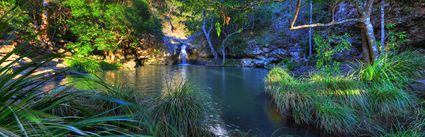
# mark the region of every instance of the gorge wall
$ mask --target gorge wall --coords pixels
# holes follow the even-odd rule
[[[275,65],[284,64],[290,61],[303,61],[307,60],[308,44],[308,29],[293,31],[289,30],[297,1],[287,1],[263,6],[256,8],[252,15],[254,18],[254,25],[249,29],[235,36],[228,41],[226,51],[226,56],[230,59],[224,64],[229,65],[252,67],[271,67]],[[386,17],[385,24],[393,24],[397,26],[391,31],[396,32],[406,32],[409,41],[402,46],[406,47],[417,48],[425,48],[425,1],[421,0],[412,0],[400,2],[389,1],[385,6]],[[314,28],[314,32],[323,35],[341,35],[345,33],[349,33],[351,37],[350,41],[353,48],[340,54],[335,55],[335,59],[342,61],[352,61],[361,59],[361,42],[360,31],[356,23],[346,23],[346,24],[321,28]],[[198,35],[191,43],[190,48],[190,58],[197,61],[197,63],[206,64],[211,61],[211,56],[205,42],[203,35]],[[336,13],[336,20],[341,20],[357,16],[357,12],[353,6],[342,2],[338,7]],[[327,7],[322,5],[313,5],[314,9],[313,16],[313,22],[328,22],[331,18],[330,13],[324,12]],[[380,1],[376,1],[374,8],[372,19],[377,39],[380,40]],[[308,4],[303,4],[297,24],[307,24],[309,12]],[[220,38],[215,38],[216,51],[220,51]]]

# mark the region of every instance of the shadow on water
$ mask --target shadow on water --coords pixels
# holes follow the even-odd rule
[[[318,135],[303,127],[297,127],[294,123],[283,118],[276,110],[270,98],[266,95],[265,90],[264,79],[268,71],[263,69],[227,67],[216,67],[177,65],[179,66],[144,66],[134,71],[111,71],[100,74],[100,77],[104,79],[108,82],[122,81],[128,84],[141,92],[151,94],[159,94],[166,85],[166,79],[188,79],[197,86],[211,94],[216,103],[227,130],[239,130],[243,132],[249,132],[250,135],[256,135],[261,137],[278,136],[283,135],[309,137]]]

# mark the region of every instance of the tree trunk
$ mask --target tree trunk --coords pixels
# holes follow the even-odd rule
[[[41,40],[41,46],[44,48],[48,49],[52,49],[52,44],[48,35],[48,29],[49,23],[48,19],[49,17],[48,12],[48,8],[50,1],[51,0],[43,0],[42,6],[43,4],[43,9],[41,15],[40,14],[41,20],[40,29],[39,33],[41,33],[38,35],[40,42]]]
[[[375,60],[379,57],[379,50],[377,46],[376,39],[374,32],[374,29],[372,24],[370,20],[370,16],[368,17],[367,17],[361,22],[362,24],[363,29],[366,29],[363,32],[363,33],[365,36],[367,44],[369,51],[369,59],[370,57],[369,62],[373,64]]]
[[[222,52],[222,65],[225,65],[225,59],[226,59],[226,55],[225,55],[225,47],[224,44],[222,44],[222,51],[221,51]],[[223,42],[224,43],[224,42]]]
[[[381,52],[385,52],[385,0],[382,0],[381,3]]]
[[[205,36],[207,40],[208,45],[210,49],[215,61],[219,60],[218,59],[218,55],[213,46],[210,36],[210,34],[205,34]]]
[[[369,64],[371,63],[370,60],[371,62],[370,57],[369,46],[368,44],[366,35],[365,35],[367,32],[364,26],[362,25],[360,25],[361,34],[362,42],[362,56],[365,63]]]
[[[313,28],[310,27],[309,32],[309,57],[311,58],[313,53],[311,52],[313,52],[312,39]],[[313,15],[312,11],[313,7],[312,0],[310,0],[310,10],[309,8],[310,12],[309,22],[310,24],[314,23],[312,21],[312,13]]]
[[[240,33],[239,31],[235,32],[234,32],[226,36],[225,38],[222,42],[222,50],[221,48],[222,56],[222,63],[224,66],[226,56],[225,53],[225,45],[227,40],[234,35]]]
[[[211,21],[211,25],[208,31],[206,28],[206,25],[207,21],[208,20],[204,19],[202,27],[203,32],[205,36],[209,47],[213,56],[215,61],[219,60],[218,59],[218,55],[216,51],[213,46],[210,36],[210,34],[213,28],[213,20]]]

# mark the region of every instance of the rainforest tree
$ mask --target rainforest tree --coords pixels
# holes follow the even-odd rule
[[[158,20],[149,12],[148,3],[144,0],[111,1],[94,0],[88,3],[84,1],[76,0],[69,0],[64,2],[65,6],[72,10],[72,16],[66,22],[70,27],[72,34],[77,37],[76,40],[70,43],[67,48],[72,50],[76,54],[85,56],[97,51],[103,51],[109,60],[115,60],[113,53],[113,51],[119,48],[133,47],[139,45],[140,38],[146,36],[146,34],[159,34],[157,31],[161,28],[158,24]]]
[[[185,22],[190,30],[196,32],[200,30],[203,34],[206,40],[211,53],[213,56],[215,61],[218,61],[219,57],[213,40],[213,33],[216,32],[218,39],[221,39],[221,52],[224,64],[225,60],[225,49],[226,41],[233,36],[240,33],[251,25],[253,20],[250,18],[249,14],[252,10],[254,8],[259,5],[274,2],[280,2],[284,0],[267,1],[247,0],[242,1],[238,0],[223,1],[221,0],[169,0],[169,2],[178,7],[172,8],[174,12],[179,12],[180,16],[184,16],[191,19]],[[184,12],[184,14],[180,13]]]

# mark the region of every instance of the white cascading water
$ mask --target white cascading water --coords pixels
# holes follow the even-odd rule
[[[181,64],[187,64],[187,56],[186,45],[182,45],[181,47],[180,56],[181,60]]]

